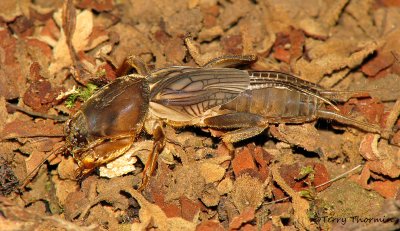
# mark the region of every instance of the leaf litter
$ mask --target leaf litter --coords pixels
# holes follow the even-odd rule
[[[350,222],[350,217],[398,219],[400,192],[400,123],[398,119],[400,111],[400,49],[398,41],[400,30],[400,9],[397,1],[364,1],[354,0],[332,1],[241,1],[209,0],[175,1],[170,0],[108,1],[51,2],[9,1],[0,14],[0,95],[1,173],[0,224],[7,230],[30,229],[79,230],[153,229],[166,230],[268,230],[279,228],[304,230],[358,228],[371,229],[378,227],[388,230],[399,228],[399,222]],[[298,125],[283,124],[270,126],[268,130],[257,137],[238,143],[232,153],[218,138],[211,137],[221,135],[221,131],[165,127],[168,143],[159,158],[157,171],[142,195],[133,188],[141,182],[141,173],[151,148],[149,135],[143,134],[127,155],[78,181],[73,178],[75,165],[73,158],[66,156],[51,157],[24,189],[18,189],[17,184],[52,151],[63,145],[63,123],[40,117],[40,115],[71,115],[78,110],[81,102],[71,103],[72,108],[65,107],[64,100],[73,87],[84,87],[91,83],[103,84],[115,79],[117,68],[129,54],[139,56],[154,69],[171,65],[195,65],[182,40],[188,32],[194,37],[205,61],[223,54],[256,54],[260,59],[249,68],[256,70],[272,70],[289,72],[325,87],[345,91],[366,91],[361,98],[354,97],[338,106],[344,114],[379,125],[386,130],[388,139],[330,121],[320,121]],[[351,177],[324,184],[335,177],[359,165],[363,166],[361,171],[353,171]],[[344,225],[336,220],[320,219],[324,218],[348,218]]]

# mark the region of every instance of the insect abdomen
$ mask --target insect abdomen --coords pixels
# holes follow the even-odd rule
[[[301,122],[309,121],[315,119],[318,105],[318,99],[310,95],[294,90],[290,90],[283,87],[271,87],[265,88],[251,90],[247,90],[241,94],[234,100],[222,106],[221,109],[226,109],[241,112],[247,112],[263,116],[265,118],[270,122],[296,122],[296,120],[301,118]]]

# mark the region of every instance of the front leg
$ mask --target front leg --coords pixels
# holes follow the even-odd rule
[[[150,177],[151,177],[155,170],[157,164],[158,156],[163,150],[165,146],[165,134],[162,128],[162,124],[158,122],[156,122],[154,130],[152,132],[153,137],[154,141],[153,142],[153,146],[143,171],[142,183],[138,189],[138,191],[143,191],[146,186],[148,185]]]

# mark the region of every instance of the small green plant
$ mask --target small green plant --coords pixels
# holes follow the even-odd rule
[[[308,189],[301,190],[299,193],[301,197],[311,201],[311,200],[315,199],[316,193],[315,187],[312,186],[313,183],[315,178],[315,172],[313,167],[311,166],[304,166],[306,167],[302,167],[300,171],[298,176],[297,176],[296,180],[303,180],[303,184],[304,182],[307,186],[308,184]],[[308,179],[308,180],[306,179],[307,177]]]
[[[83,101],[83,102],[89,99],[92,94],[93,96],[94,92],[99,88],[95,85],[90,83],[85,86],[87,87],[80,87],[73,93],[68,96],[65,102],[66,107],[70,108],[74,107],[76,101],[79,100]]]
[[[314,180],[314,170],[312,166],[306,166],[302,168],[301,169],[299,174],[296,178],[296,180],[299,180],[304,179],[308,176],[311,178],[309,178],[311,182]]]
[[[304,198],[308,200],[312,200],[315,199],[315,192],[313,190],[309,189],[307,189],[299,191],[299,195]]]

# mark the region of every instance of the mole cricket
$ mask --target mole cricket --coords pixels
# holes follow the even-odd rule
[[[253,55],[228,55],[213,59],[201,67],[173,66],[149,71],[145,63],[135,56],[128,57],[120,69],[123,75],[100,89],[85,102],[82,106],[65,124],[65,134],[66,144],[60,151],[70,153],[77,164],[76,176],[80,177],[119,157],[132,147],[144,126],[145,120],[154,120],[152,129],[145,128],[147,133],[153,135],[153,143],[149,158],[145,166],[140,191],[145,187],[156,165],[158,154],[163,150],[166,140],[162,127],[165,123],[176,127],[194,126],[228,130],[222,137],[224,142],[230,144],[258,135],[267,128],[269,124],[284,123],[305,123],[321,118],[337,121],[344,124],[353,126],[367,132],[381,133],[381,128],[340,114],[334,103],[340,96],[341,92],[328,90],[289,74],[273,71],[250,71],[231,68],[240,65],[255,62],[258,58]],[[193,49],[190,38],[186,38],[185,41],[193,58],[196,59],[196,53]],[[138,73],[126,75],[132,67]],[[330,105],[335,111],[326,109],[326,105]]]

